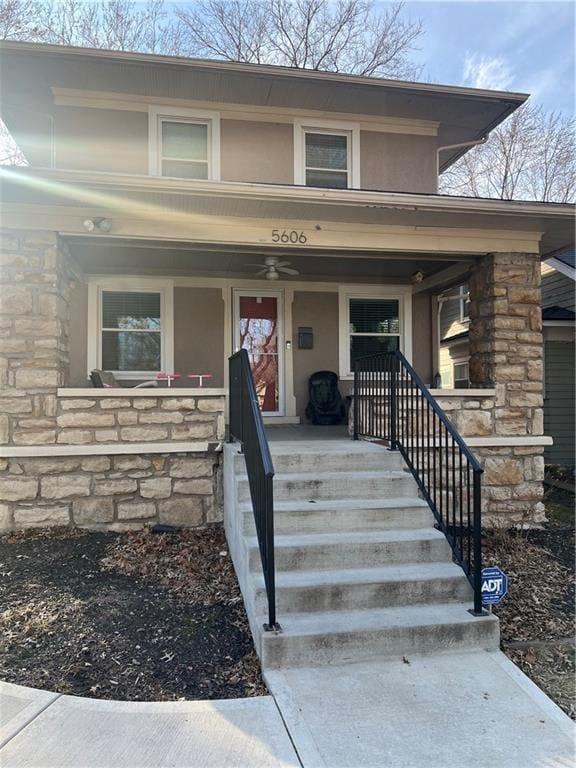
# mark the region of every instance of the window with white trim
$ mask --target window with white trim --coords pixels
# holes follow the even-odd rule
[[[172,177],[196,179],[208,179],[210,175],[209,156],[209,131],[210,125],[208,121],[177,120],[172,118],[160,118],[159,133],[160,175]]]
[[[360,187],[360,124],[326,120],[315,121],[311,123],[295,120],[294,125],[294,184],[326,188],[343,189]]]
[[[348,301],[348,329],[349,371],[353,370],[354,361],[363,356],[400,349],[401,341],[400,300],[395,298],[375,298],[359,296],[349,296]]]
[[[220,175],[219,140],[219,114],[200,111],[182,110],[167,108],[149,108],[150,174],[178,178],[202,180],[211,179],[218,180]]]
[[[113,372],[118,380],[144,380],[154,378],[158,372],[173,372],[174,361],[173,316],[173,286],[170,281],[150,279],[135,279],[123,277],[116,280],[93,280],[89,281],[88,302],[87,373],[96,368]]]
[[[322,132],[311,130],[305,130],[304,134],[305,152],[305,186],[345,189],[350,187],[349,181],[351,168],[350,137],[349,132]]]
[[[102,290],[101,295],[100,310],[101,346],[101,369],[117,372],[159,372],[162,368],[162,296],[160,292],[126,291]]]
[[[462,360],[453,362],[453,383],[454,389],[458,389],[462,388],[466,389],[470,387],[469,378],[469,362],[466,360]]]

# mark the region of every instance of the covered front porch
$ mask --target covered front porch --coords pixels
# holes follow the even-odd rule
[[[438,380],[437,287],[470,270],[474,257],[442,253],[378,253],[355,250],[331,252],[302,248],[208,246],[194,243],[123,240],[117,238],[70,237],[63,240],[81,276],[71,290],[70,362],[69,387],[90,387],[90,372],[95,369],[110,370],[122,386],[133,386],[164,373],[176,375],[170,386],[180,389],[201,385],[219,388],[227,385],[228,356],[241,347],[249,349],[261,407],[268,424],[305,424],[309,377],[319,369],[337,373],[341,395],[345,399],[351,394],[353,361],[366,354],[400,348],[430,387]],[[275,268],[274,263],[288,264],[289,274]]]

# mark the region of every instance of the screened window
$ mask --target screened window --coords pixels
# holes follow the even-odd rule
[[[161,174],[167,176],[195,179],[208,179],[210,175],[209,158],[209,131],[210,125],[208,121],[175,120],[160,119],[160,152]]]
[[[400,348],[400,304],[398,299],[372,298],[349,298],[349,335],[350,371],[352,371],[355,360],[364,356],[384,352],[393,351]]]
[[[101,368],[112,371],[156,372],[161,370],[162,346],[161,294],[158,292],[106,291],[101,294]]]
[[[455,389],[464,388],[469,388],[469,366],[468,362],[461,362],[453,364],[453,375],[454,387]]]
[[[349,155],[349,137],[347,133],[322,133],[307,131],[305,135],[305,181],[307,186],[345,189],[349,187],[350,160]]]

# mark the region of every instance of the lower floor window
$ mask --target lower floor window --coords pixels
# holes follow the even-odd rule
[[[162,325],[161,296],[160,292],[117,291],[103,290],[101,296],[101,367],[105,370],[120,372],[156,372],[162,369]]]
[[[468,362],[458,362],[453,364],[453,381],[455,389],[464,388],[469,388],[469,366]]]
[[[349,339],[350,371],[352,371],[356,360],[362,357],[374,354],[394,351],[400,348],[400,304],[399,299],[351,297],[348,304],[349,318]]]

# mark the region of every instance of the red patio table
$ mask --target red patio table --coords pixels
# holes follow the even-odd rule
[[[159,373],[155,376],[157,380],[167,380],[167,387],[170,388],[171,386],[171,381],[181,378],[181,374]]]
[[[203,387],[203,380],[206,379],[210,379],[213,377],[212,374],[189,374],[188,373],[187,378],[198,378],[199,380],[199,388]]]

